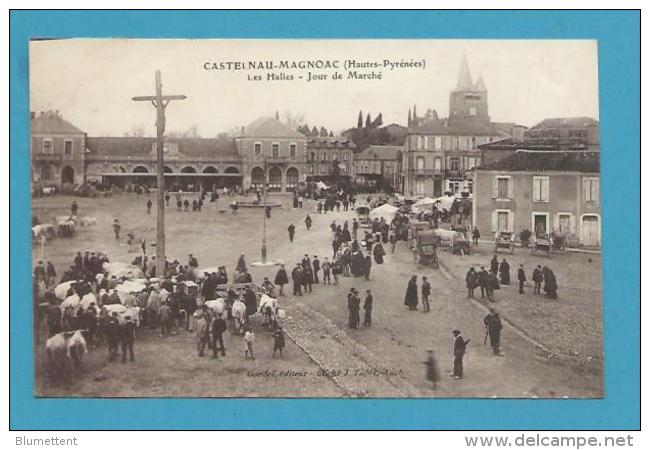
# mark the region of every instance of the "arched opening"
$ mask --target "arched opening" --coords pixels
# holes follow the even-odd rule
[[[168,166],[164,166],[163,171],[165,173],[173,173],[173,170]]]
[[[138,166],[133,169],[133,173],[148,173],[148,169],[146,167],[142,166]]]
[[[230,174],[238,174],[240,173],[238,168],[231,166],[227,168],[226,167],[225,173]]]
[[[42,181],[48,181],[52,180],[54,176],[52,168],[49,164],[47,164],[42,166],[40,174],[40,177]]]
[[[202,172],[205,173],[213,174],[217,174],[218,172],[218,170],[213,166],[208,166],[204,168]]]
[[[263,189],[264,181],[264,171],[261,167],[256,167],[252,169],[251,174],[251,187],[255,189]]]
[[[74,170],[73,168],[69,166],[65,166],[62,170],[61,175],[61,182],[64,184],[74,184]]]
[[[297,188],[299,179],[299,170],[294,167],[292,167],[287,170],[286,178],[286,190],[289,192],[293,192]]]
[[[282,185],[282,172],[280,168],[276,166],[270,168],[269,173],[269,181],[268,190],[272,192],[277,192],[281,191]]]
[[[190,166],[186,166],[181,169],[181,173],[196,173],[196,169]]]

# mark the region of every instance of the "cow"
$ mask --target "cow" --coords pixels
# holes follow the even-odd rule
[[[235,322],[236,329],[240,335],[242,333],[247,321],[246,306],[243,302],[239,300],[235,300],[232,306],[232,315]]]
[[[263,326],[270,327],[275,319],[275,315],[278,307],[278,303],[276,299],[265,294],[262,294],[260,301],[260,312],[262,315],[262,322]]]
[[[47,364],[51,378],[59,380],[64,376],[67,356],[67,341],[64,333],[59,333],[49,338],[46,342],[46,352]]]
[[[89,216],[83,216],[79,221],[79,225],[83,228],[85,228],[96,225],[97,220],[95,217]]]
[[[75,369],[78,369],[81,365],[83,357],[87,352],[87,346],[85,338],[83,337],[82,330],[77,330],[71,333],[73,334],[67,339],[67,356],[72,362]]]
[[[226,304],[224,299],[220,298],[219,299],[213,300],[209,300],[205,302],[205,306],[206,306],[211,310],[218,314],[223,314],[226,309]]]

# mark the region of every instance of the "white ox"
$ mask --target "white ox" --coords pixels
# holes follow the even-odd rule
[[[83,228],[85,228],[96,225],[97,221],[96,217],[89,216],[85,216],[79,219],[79,225]]]
[[[205,304],[209,309],[213,311],[217,314],[223,314],[226,309],[225,299],[219,298],[219,299],[206,301]]]
[[[67,293],[73,283],[76,283],[76,281],[68,281],[61,283],[55,287],[54,292],[55,296],[58,298],[63,300],[67,297]]]
[[[108,273],[109,278],[113,276],[117,278],[124,278],[128,279],[141,278],[145,275],[139,267],[131,264],[119,262],[105,262],[102,267],[104,271]]]
[[[81,330],[76,330],[72,335],[67,341],[67,357],[72,361],[75,368],[80,367],[83,357],[87,352],[87,345],[84,337]]]
[[[241,335],[242,333],[247,321],[246,306],[243,302],[239,300],[235,300],[232,307],[232,315],[235,322],[236,329]]]
[[[137,306],[131,307],[127,307],[121,304],[112,304],[110,305],[104,305],[103,308],[105,308],[107,312],[108,317],[112,317],[113,313],[117,313],[118,322],[122,325],[126,323],[125,317],[129,317],[135,324],[138,328],[140,324],[140,316],[141,308]]]
[[[260,301],[260,305],[259,310],[262,315],[262,325],[270,326],[275,318],[276,313],[278,309],[278,300],[265,294],[262,294]]]
[[[66,368],[66,362],[70,360],[75,368],[80,367],[83,357],[87,352],[87,345],[81,329],[73,332],[61,332],[49,338],[46,342],[46,354],[48,367],[50,371],[50,376],[54,378],[60,378],[64,375]]]

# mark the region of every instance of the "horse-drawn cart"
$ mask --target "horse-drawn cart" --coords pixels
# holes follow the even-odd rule
[[[539,252],[546,253],[547,256],[550,256],[551,251],[553,244],[553,239],[547,235],[542,236],[536,236],[532,243],[531,254],[535,254]]]
[[[504,249],[511,254],[515,253],[514,252],[514,235],[512,232],[504,231],[498,231],[495,237],[495,243],[494,252],[497,253],[499,249]]]

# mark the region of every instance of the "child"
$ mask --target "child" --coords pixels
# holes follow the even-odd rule
[[[276,356],[276,350],[279,350],[281,360],[283,357],[283,349],[285,346],[285,338],[282,329],[281,325],[278,325],[276,331],[272,333],[274,340],[274,344],[272,357],[275,358]]]
[[[251,358],[254,362],[255,359],[253,351],[253,345],[255,338],[253,330],[251,328],[247,328],[244,336],[245,348],[245,359],[248,359],[249,352],[250,354]]]

